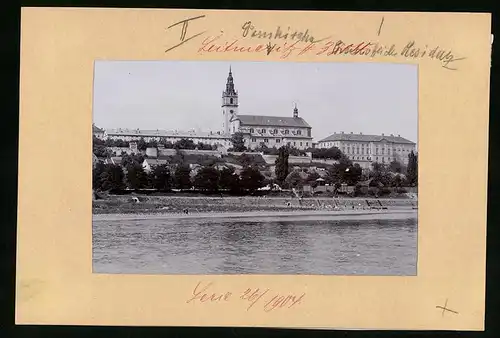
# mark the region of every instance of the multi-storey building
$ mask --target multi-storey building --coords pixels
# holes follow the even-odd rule
[[[182,139],[190,139],[196,144],[201,143],[211,145],[222,146],[227,148],[232,146],[231,138],[219,132],[206,132],[184,131],[153,130],[126,129],[110,129],[106,131],[106,138],[117,140],[131,141],[138,140],[142,138],[147,142],[155,140],[156,141],[165,140],[165,141],[174,143]]]
[[[324,148],[337,147],[350,159],[355,163],[357,163],[363,168],[369,168],[373,162],[385,163],[387,164],[393,161],[397,161],[403,164],[408,164],[408,156],[412,151],[416,153],[416,143],[404,138],[399,135],[366,135],[361,133],[357,134],[340,132],[341,133],[335,133],[318,142],[317,148]]]

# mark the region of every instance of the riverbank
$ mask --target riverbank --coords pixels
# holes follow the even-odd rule
[[[408,199],[327,198],[305,198],[301,200],[295,198],[273,197],[254,197],[250,196],[238,197],[212,197],[158,196],[109,196],[104,199],[93,201],[93,215],[114,214],[131,214],[135,215],[142,214],[180,215],[185,213],[192,214],[226,214],[230,213],[245,214],[250,212],[267,213],[287,212],[307,211],[312,212],[316,215],[320,212],[361,212],[382,210],[397,211],[403,211],[414,210],[417,206],[417,201]]]
[[[246,218],[258,221],[263,218],[267,220],[274,218],[286,218],[290,220],[314,218],[319,219],[325,218],[338,220],[351,219],[361,220],[362,219],[396,219],[417,218],[417,210],[351,210],[349,211],[299,211],[277,212],[256,212],[258,211],[237,213],[233,212],[222,213],[210,212],[190,214],[103,214],[93,215],[93,221],[139,220],[184,219],[197,219],[201,218],[206,219],[212,218],[237,219],[241,220]]]

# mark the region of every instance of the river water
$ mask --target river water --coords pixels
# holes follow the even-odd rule
[[[341,219],[329,217],[266,217],[253,219],[222,218],[196,219],[93,220],[93,273],[162,274],[300,274],[335,275],[417,275],[417,217],[389,219]]]

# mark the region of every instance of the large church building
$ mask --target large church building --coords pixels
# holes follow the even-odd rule
[[[246,147],[253,149],[262,145],[279,148],[284,145],[288,145],[298,149],[306,149],[312,147],[312,140],[311,127],[299,114],[296,105],[291,116],[243,115],[239,113],[238,93],[235,89],[231,68],[230,68],[225,89],[222,94],[223,133],[227,135],[231,135],[237,132],[243,133]]]
[[[287,144],[298,149],[306,149],[312,147],[311,126],[300,116],[296,106],[290,116],[241,115],[239,111],[238,93],[235,89],[232,72],[230,67],[225,90],[222,94],[222,130],[214,132],[205,132],[169,130],[114,129],[106,130],[104,138],[121,139],[128,141],[143,139],[148,141],[164,139],[173,143],[183,138],[191,139],[196,143],[200,142],[206,144],[221,146],[227,148],[232,146],[231,138],[237,132],[243,133],[246,147],[252,149],[264,145],[270,148],[274,147],[278,148]]]

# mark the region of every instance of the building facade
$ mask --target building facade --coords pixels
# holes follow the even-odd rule
[[[243,115],[239,114],[238,93],[235,89],[234,84],[234,80],[230,69],[226,84],[226,88],[222,95],[223,131],[226,134],[232,135],[237,132],[243,133],[246,147],[253,149],[264,145],[270,148],[274,147],[278,148],[284,145],[288,145],[303,150],[312,147],[312,128],[299,114],[298,109],[295,105],[292,116]]]
[[[399,135],[366,135],[361,133],[357,134],[340,132],[341,133],[335,133],[321,140],[317,144],[316,148],[325,148],[338,147],[353,163],[357,163],[363,168],[370,168],[373,162],[387,164],[393,161],[397,161],[405,165],[408,165],[408,156],[412,151],[416,153],[416,143],[404,138]]]
[[[147,142],[165,140],[165,141],[174,143],[183,139],[190,139],[196,144],[201,143],[209,145],[213,145],[227,147],[232,147],[231,137],[227,135],[224,135],[220,132],[207,132],[185,131],[149,130],[131,129],[110,129],[106,131],[106,138],[117,140],[132,141],[136,141],[142,138]]]

